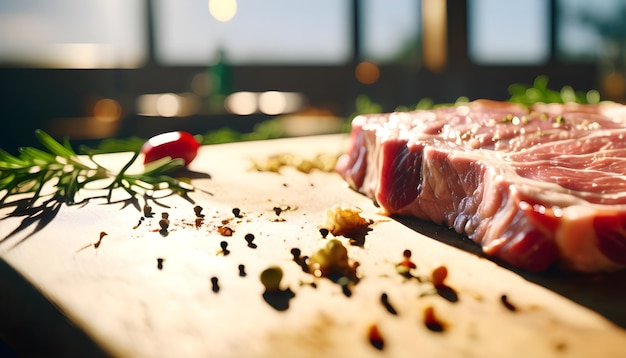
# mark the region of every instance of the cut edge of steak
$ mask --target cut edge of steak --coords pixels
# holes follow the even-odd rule
[[[539,272],[555,266],[563,270],[586,272],[616,271],[626,267],[626,106],[617,104],[583,105],[541,104],[529,109],[512,103],[478,100],[466,104],[435,109],[358,116],[353,120],[349,148],[337,163],[336,170],[352,188],[375,200],[385,214],[418,218],[449,227],[480,245],[485,254],[518,268]]]

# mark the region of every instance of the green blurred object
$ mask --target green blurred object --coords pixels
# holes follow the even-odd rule
[[[507,101],[528,106],[538,103],[567,103],[596,104],[601,102],[600,93],[596,90],[590,90],[586,92],[580,91],[576,91],[570,86],[564,86],[559,91],[548,88],[548,76],[537,76],[532,85],[520,84],[511,84],[508,89],[511,96]],[[420,99],[415,105],[409,106],[404,105],[396,107],[395,111],[402,112],[406,111],[432,109],[442,107],[456,105],[462,103],[466,103],[470,101],[469,97],[461,96],[453,103],[436,103],[431,99],[427,97]],[[379,113],[382,107],[364,95],[360,95],[356,101],[356,109],[349,119],[353,118],[360,114]]]
[[[95,153],[102,153],[125,152],[132,152],[139,151],[147,139],[134,136],[133,137],[123,138],[110,138],[100,141],[96,148],[89,148],[90,152]]]
[[[226,55],[224,50],[220,49],[217,55],[217,59],[215,64],[209,67],[208,71],[210,80],[209,99],[209,105],[211,110],[216,113],[220,113],[224,111],[224,99],[232,92],[231,79],[231,70],[226,61]]]
[[[263,140],[280,138],[284,136],[281,125],[278,118],[273,118],[257,124],[252,132],[244,133],[239,132],[227,127],[221,128],[217,130],[208,132],[201,136],[199,142],[204,145],[224,143],[257,140]]]
[[[600,102],[600,93],[596,90],[591,90],[586,92],[576,91],[570,86],[564,86],[558,91],[548,88],[548,78],[545,76],[538,76],[532,85],[514,84],[510,85],[508,89],[511,96],[508,101],[529,106],[536,103],[569,103],[592,104],[596,104]]]

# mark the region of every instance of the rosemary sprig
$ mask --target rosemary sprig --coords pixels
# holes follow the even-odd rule
[[[111,202],[113,191],[117,189],[124,189],[133,199],[142,192],[168,189],[183,196],[194,190],[193,186],[165,174],[184,165],[184,161],[180,159],[173,160],[166,158],[147,164],[142,172],[137,174],[129,174],[128,170],[140,155],[138,150],[117,174],[98,163],[95,158],[96,153],[86,149],[79,155],[72,147],[68,140],[60,143],[42,130],[37,130],[35,134],[38,140],[46,150],[29,147],[21,148],[17,157],[0,149],[0,204],[4,204],[9,198],[18,195],[26,195],[28,199],[25,209],[32,207],[42,195],[51,195],[54,200],[71,205],[76,204],[77,194],[92,182],[105,179],[102,186],[95,185],[89,189],[108,190],[107,202]],[[51,194],[44,194],[43,189],[48,186],[52,188]]]

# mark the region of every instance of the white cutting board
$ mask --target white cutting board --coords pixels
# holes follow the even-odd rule
[[[626,357],[625,309],[621,308],[626,299],[624,273],[588,276],[532,275],[512,271],[463,248],[471,247],[450,231],[417,221],[399,222],[380,215],[369,199],[349,189],[337,174],[318,171],[303,173],[286,166],[279,173],[251,171],[251,159],[262,160],[276,153],[293,153],[309,159],[320,153],[336,154],[345,149],[348,139],[344,134],[205,146],[189,169],[202,174],[193,182],[199,190],[191,194],[195,204],[174,196],[159,200],[170,208],[151,204],[156,215],[139,223],[142,213],[131,205],[92,200],[83,205],[65,206],[40,230],[33,233],[34,224],[10,236],[24,217],[5,217],[14,207],[1,208],[0,230],[0,273],[6,278],[0,282],[0,336],[29,352],[102,353],[123,357],[449,357],[453,356],[474,357]],[[326,242],[317,229],[325,222],[325,210],[336,204],[361,208],[363,217],[374,221],[363,247],[353,246],[343,237],[350,259],[359,262],[360,282],[352,287],[349,298],[336,283],[304,273],[292,259],[290,250],[296,247],[309,256]],[[459,299],[454,303],[433,292],[432,284],[402,277],[395,268],[406,248],[412,250],[415,274],[426,278],[434,268],[444,264],[450,273],[446,281]],[[280,266],[285,274],[281,284],[295,293],[286,310],[277,310],[264,300],[260,272],[271,266]],[[430,306],[445,324],[444,332],[432,332],[423,324],[423,311]],[[368,341],[368,328],[376,323],[385,343],[381,351]],[[158,233],[161,212],[168,212],[171,223],[167,237]],[[201,205],[206,218],[198,229],[195,225],[194,205]],[[381,294],[385,292],[398,315],[392,315],[381,302]],[[230,238],[217,233],[223,219],[234,232]],[[111,163],[123,164],[129,155],[119,154],[104,157]],[[511,312],[500,300],[505,294],[517,310]],[[243,236],[254,233],[256,248],[249,247]],[[103,231],[107,233],[97,249],[91,246]],[[228,241],[229,255],[223,255],[219,242]],[[219,279],[219,291],[212,290],[211,276]],[[234,219],[232,208],[240,208],[243,217]],[[238,265],[245,265],[246,277],[240,277]],[[157,258],[163,258],[162,270],[157,268]],[[63,315],[48,307],[49,300]],[[286,209],[277,216],[274,207]],[[46,299],[29,288],[32,284]]]

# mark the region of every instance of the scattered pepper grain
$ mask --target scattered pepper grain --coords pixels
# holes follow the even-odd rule
[[[161,227],[161,233],[166,233],[169,227],[170,223],[169,219],[169,215],[166,211],[161,214],[161,218],[159,222],[159,226]]]
[[[159,222],[159,226],[161,227],[161,231],[166,232],[168,230],[170,222],[166,219],[161,219]]]
[[[443,322],[435,315],[434,307],[429,306],[425,308],[423,318],[425,326],[430,330],[434,332],[442,332],[445,330],[445,326]]]
[[[220,289],[219,284],[219,280],[217,277],[213,276],[210,280],[212,285],[212,290],[214,293],[218,293]]]
[[[434,269],[431,274],[431,281],[436,288],[445,286],[444,282],[448,274],[448,272],[447,267],[442,265]]]
[[[151,218],[153,216],[152,207],[150,205],[146,204],[145,204],[143,208],[143,212],[145,217]]]
[[[371,345],[375,348],[381,351],[384,347],[384,340],[378,328],[377,324],[373,324],[369,326],[368,331],[368,339]]]
[[[143,215],[138,221],[138,222],[133,228],[133,229],[137,229],[145,219]]]
[[[244,236],[244,238],[247,242],[247,246],[251,248],[257,248],[257,245],[253,242],[255,238],[255,236],[251,233],[249,233]]]
[[[102,240],[104,236],[109,235],[106,232],[102,231],[99,236],[99,237],[98,241],[93,244],[94,248],[98,249],[97,248],[101,245]]]
[[[411,269],[415,269],[417,267],[415,263],[411,260],[412,254],[411,250],[407,249],[403,251],[403,258],[401,262],[397,265],[398,271],[402,273],[408,273]]]
[[[225,256],[229,254],[231,252],[228,249],[228,242],[226,241],[221,241],[220,244],[221,249],[222,247],[222,251]]]
[[[396,310],[391,304],[389,301],[388,294],[386,293],[382,293],[381,296],[381,302],[388,312],[394,315],[397,315],[397,311]]]
[[[516,306],[512,304],[509,300],[507,295],[506,294],[502,294],[504,295],[501,295],[500,299],[505,308],[506,308],[510,311],[514,312],[517,310]]]

